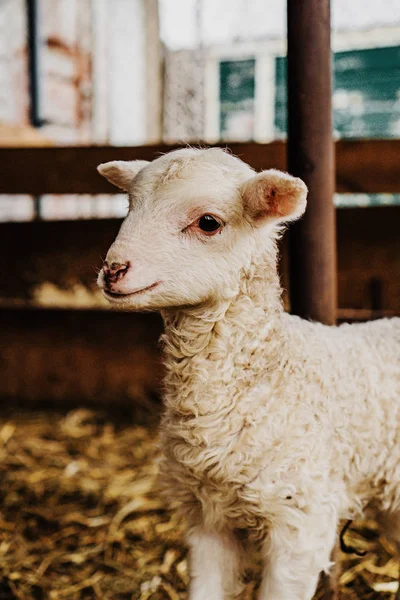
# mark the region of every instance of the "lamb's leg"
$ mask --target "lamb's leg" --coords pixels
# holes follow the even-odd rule
[[[203,528],[197,527],[191,531],[188,540],[190,551],[190,575],[189,600],[228,600],[235,598],[241,591],[242,587],[240,582],[242,567],[240,545],[231,533],[221,534],[207,532]]]
[[[298,523],[276,525],[272,529],[265,545],[265,569],[259,595],[259,600],[311,600],[316,590],[320,573],[329,569],[332,564],[331,555],[336,540],[336,519],[331,515],[322,515],[314,516],[303,514]]]

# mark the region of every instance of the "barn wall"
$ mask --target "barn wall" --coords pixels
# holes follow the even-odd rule
[[[101,266],[101,261],[119,229],[120,221],[115,219],[104,220],[21,223],[6,223],[0,225],[0,272],[8,274],[0,280],[0,298],[11,300],[33,300],[44,281],[67,293],[75,286],[96,293],[96,269]],[[400,313],[400,291],[398,285],[398,274],[400,270],[400,239],[398,235],[398,223],[400,211],[399,207],[337,209],[338,241],[339,306],[343,308],[366,309],[371,308],[370,283],[374,280],[381,280],[383,288],[383,307]],[[94,305],[101,306],[96,297]]]
[[[72,143],[87,143],[91,141],[92,97],[92,21],[91,16],[92,0],[42,0],[41,6],[42,70],[41,84],[42,108],[42,117],[46,123],[41,130],[44,135],[53,140]]]
[[[0,325],[2,333],[0,340],[0,358],[2,374],[0,385],[0,397],[3,403],[22,401],[31,404],[49,403],[54,406],[85,404],[99,406],[137,405],[150,408],[158,394],[162,371],[157,342],[161,329],[161,321],[157,315],[122,314],[109,311],[30,310],[0,309]]]
[[[374,208],[342,209],[337,210],[338,288],[339,292],[338,305],[341,308],[368,309],[373,307],[375,293],[381,295],[382,308],[400,314],[400,288],[399,284],[400,262],[400,247],[399,226],[400,211],[399,207],[378,207]],[[381,300],[377,299],[378,305]]]
[[[26,22],[24,8],[25,4],[24,0],[3,0],[0,4],[0,123],[21,124],[27,124],[29,107],[28,102],[28,86],[26,44]]]
[[[158,0],[41,0],[38,21],[40,50],[39,55],[39,95],[40,117],[44,123],[37,138],[65,144],[111,143],[116,144],[156,143],[161,139],[162,86],[162,50],[158,30]],[[1,126],[5,124],[22,127],[29,125],[29,96],[26,6],[25,0],[0,0],[0,144],[6,144]],[[24,137],[17,136],[14,143],[23,145]]]
[[[95,268],[99,266],[119,227],[118,220],[60,222],[12,223],[0,225],[0,272],[8,274],[0,279],[0,297],[4,306],[0,311],[0,358],[3,376],[0,380],[0,398],[3,402],[21,400],[31,403],[46,401],[55,403],[116,404],[127,405],[146,404],[157,396],[162,373],[157,342],[162,326],[158,316],[113,312],[101,307],[96,297],[91,309],[72,310],[16,308],[17,304],[33,298],[43,304],[75,302],[82,290],[95,290]],[[400,294],[397,275],[400,271],[400,242],[397,229],[399,209],[395,207],[338,210],[339,307],[349,309],[371,309],[376,295],[376,281],[380,282],[383,308],[400,314]],[[45,281],[59,292],[55,298],[42,287]],[[284,239],[283,277],[286,288],[287,257]],[[89,305],[85,297],[82,307]]]

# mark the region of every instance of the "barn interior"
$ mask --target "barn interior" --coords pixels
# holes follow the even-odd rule
[[[163,325],[159,315],[111,311],[96,285],[96,275],[127,211],[127,199],[97,174],[96,165],[109,160],[153,159],[168,150],[187,145],[219,145],[230,149],[257,170],[274,168],[307,174],[307,157],[319,155],[309,220],[281,241],[280,269],[286,310],[327,323],[357,322],[400,315],[400,171],[400,5],[393,0],[332,1],[330,22],[322,18],[330,2],[310,0],[303,14],[295,0],[273,2],[229,0],[4,0],[0,1],[0,265],[0,365],[0,467],[3,479],[0,503],[0,598],[7,600],[86,600],[182,600],[187,597],[188,569],[183,525],[160,497],[157,479],[158,442],[157,428],[162,408],[163,365],[158,342]],[[322,580],[316,598],[394,599],[398,589],[399,567],[394,544],[381,535],[374,521],[349,523],[337,552],[338,581],[334,594]],[[315,90],[319,122],[301,100],[300,79]],[[255,599],[260,567],[256,565],[248,574],[244,599]],[[312,137],[315,127],[325,136],[321,153],[321,137]],[[316,45],[304,43],[311,34]]]

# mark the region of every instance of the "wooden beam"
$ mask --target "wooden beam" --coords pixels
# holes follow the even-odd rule
[[[2,335],[0,341],[0,355],[2,359],[2,376],[0,380],[0,399],[2,403],[22,401],[27,404],[47,402],[53,406],[91,404],[97,407],[104,405],[146,406],[151,409],[153,401],[158,395],[163,372],[159,354],[158,339],[162,329],[161,319],[157,314],[148,315],[87,310],[78,311],[60,310],[14,310],[0,309],[0,324]]]
[[[116,159],[125,160],[141,159],[146,160],[152,160],[161,154],[180,147],[176,145],[158,145],[156,146],[124,147],[77,147],[25,149],[14,148],[0,149],[0,163],[2,167],[2,177],[0,177],[0,193],[28,193],[38,195],[46,193],[62,194],[67,193],[116,193],[116,189],[97,173],[96,168],[98,164]],[[259,168],[266,168],[272,164],[279,168],[285,168],[285,159],[284,146],[280,143],[273,143],[261,148],[256,144],[233,144],[231,150]]]
[[[43,307],[52,304],[75,306],[91,305],[90,292],[96,293],[96,270],[101,266],[103,257],[114,240],[122,220],[114,219],[72,220],[11,223],[0,223],[0,273],[6,274],[0,279],[0,294],[1,304],[28,306],[31,301]],[[400,314],[400,298],[398,280],[400,269],[400,237],[398,233],[400,206],[376,206],[378,207],[337,209],[338,276],[339,286],[339,307],[368,310],[377,309],[392,310]],[[283,279],[284,288],[288,289],[286,235],[281,246]],[[379,280],[381,299],[377,305],[372,283]]]
[[[0,180],[0,194],[84,194],[115,193],[115,188],[97,174],[96,167],[100,163],[116,159],[126,160],[141,159],[151,160],[161,154],[179,146],[156,145],[135,147],[86,147],[0,148],[1,175]],[[343,193],[400,193],[400,171],[398,167],[400,151],[400,140],[342,140],[336,143],[336,191]],[[249,143],[229,143],[230,150],[258,170],[272,167],[286,170],[286,145],[280,141],[267,144]]]
[[[118,230],[120,219],[99,220],[51,221],[0,224],[0,272],[5,274],[0,281],[0,298],[9,305],[0,309],[0,352],[2,371],[0,382],[0,398],[2,402],[38,403],[44,400],[55,405],[75,406],[81,402],[93,405],[116,403],[131,407],[157,395],[159,381],[162,375],[157,338],[163,328],[160,319],[153,314],[117,313],[106,310],[33,309],[28,307],[32,301],[42,306],[49,306],[49,285],[56,291],[55,300],[62,306],[66,298],[74,306],[79,306],[79,298],[96,290],[95,271]],[[357,320],[400,314],[398,275],[400,268],[400,238],[398,234],[399,206],[342,209],[337,211],[339,298],[338,320]],[[382,303],[379,310],[374,309],[370,291],[372,281],[379,279],[382,290]],[[287,287],[286,248],[282,248],[283,284]],[[42,283],[47,283],[39,294]]]
[[[400,171],[399,167],[400,145],[400,139],[366,140],[340,140],[335,144],[336,152],[336,191],[340,193],[360,193],[377,194],[381,193],[400,194]]]
[[[333,201],[335,182],[334,147],[332,133],[332,87],[330,33],[330,0],[310,0],[303,2],[288,0],[288,171],[304,180],[309,189],[307,210],[304,217],[290,229],[290,290],[291,312],[303,317],[329,324],[335,323],[336,317],[337,295],[335,226],[335,211]]]

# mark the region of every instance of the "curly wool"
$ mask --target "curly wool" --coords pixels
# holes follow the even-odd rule
[[[171,498],[193,524],[204,523],[211,531],[247,527],[263,536],[274,521],[295,520],[311,505],[324,504],[341,518],[354,518],[373,501],[377,511],[400,511],[400,319],[387,319],[361,324],[330,327],[306,321],[285,313],[281,305],[275,246],[255,260],[241,277],[239,291],[235,297],[205,309],[190,309],[164,312],[166,332],[163,337],[167,374],[164,394],[166,409],[162,426],[162,446],[165,457],[162,466],[162,477]]]

